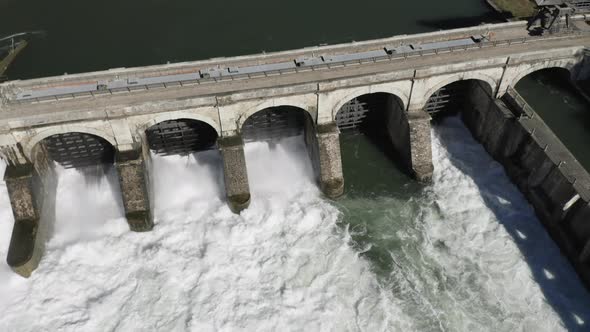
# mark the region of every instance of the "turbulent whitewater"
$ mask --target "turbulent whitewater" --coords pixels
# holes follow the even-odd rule
[[[57,215],[41,265],[28,280],[11,273],[6,263],[0,264],[0,331],[121,331],[136,330],[189,331],[516,331],[552,331],[587,327],[589,304],[586,293],[569,266],[539,224],[525,200],[509,182],[499,165],[492,161],[456,118],[450,120],[433,130],[434,182],[414,198],[384,197],[362,199],[347,197],[337,204],[323,199],[316,187],[311,166],[301,138],[286,139],[277,144],[249,143],[245,148],[252,195],[252,205],[238,217],[224,204],[220,155],[212,150],[188,156],[152,157],[155,229],[147,233],[130,233],[117,197],[118,185],[112,169],[99,176],[59,168]],[[2,182],[0,198],[0,256],[6,257],[13,221],[5,186]],[[356,225],[348,225],[348,215],[366,210],[373,213]],[[368,255],[379,247],[385,253],[382,264]]]

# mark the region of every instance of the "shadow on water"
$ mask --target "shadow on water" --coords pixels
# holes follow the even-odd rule
[[[590,140],[590,102],[581,95],[571,83],[569,73],[566,69],[551,68],[532,73],[521,80],[516,86],[517,90],[575,157],[586,170],[590,170],[590,150],[587,145]]]
[[[345,194],[350,197],[400,197],[409,198],[421,190],[422,186],[408,176],[406,166],[397,152],[389,136],[386,126],[385,112],[377,111],[367,112],[367,117],[359,129],[344,130],[340,136],[345,184]]]
[[[590,327],[590,297],[573,268],[550,237],[540,222],[535,218],[530,218],[515,208],[519,206],[526,206],[528,202],[515,185],[510,182],[502,166],[496,162],[487,153],[465,154],[464,145],[457,142],[457,136],[450,133],[449,127],[465,132],[460,136],[466,139],[473,140],[472,136],[459,118],[444,118],[443,125],[437,126],[435,132],[440,138],[442,145],[446,147],[452,164],[472,179],[477,186],[486,205],[493,213],[499,222],[511,236],[518,247],[523,258],[530,267],[534,279],[541,289],[547,302],[560,317],[565,327],[570,331],[588,331]],[[482,168],[481,156],[485,154],[490,167]],[[483,150],[483,146],[477,145]]]
[[[394,267],[389,253],[393,250],[397,250],[403,246],[403,240],[395,235],[395,231],[404,221],[413,219],[419,208],[415,198],[420,196],[424,186],[408,176],[394,151],[392,143],[384,130],[380,130],[378,126],[369,126],[373,130],[355,131],[343,131],[340,136],[345,184],[345,195],[335,203],[343,213],[341,222],[341,226],[348,227],[353,238],[352,245],[367,259],[371,262],[376,274],[386,279]]]
[[[417,20],[417,24],[426,27],[430,29],[451,29],[467,27],[472,26],[476,26],[485,23],[498,23],[505,22],[505,20],[513,16],[509,13],[505,13],[501,14],[494,12],[488,12],[481,15],[466,17],[459,17],[436,19],[427,19]]]

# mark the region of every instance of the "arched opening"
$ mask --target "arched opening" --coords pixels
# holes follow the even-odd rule
[[[428,100],[423,109],[430,117],[435,130],[439,132],[439,138],[447,129],[452,130],[458,126],[465,125],[471,132],[474,137],[479,137],[481,128],[486,127],[489,121],[486,116],[494,99],[492,87],[485,81],[477,79],[471,79],[467,80],[461,80],[450,83],[440,88],[431,95]],[[456,121],[462,122],[458,125]]]
[[[33,149],[33,158],[38,160],[44,155],[66,168],[77,168],[79,169],[104,164],[112,164],[114,161],[114,147],[105,139],[92,134],[77,132],[70,132],[68,133],[55,134],[41,140]]]
[[[245,145],[244,150],[249,183],[251,192],[255,195],[282,194],[288,194],[292,191],[285,188],[308,184],[315,181],[318,175],[318,165],[316,161],[317,151],[317,142],[314,122],[310,114],[305,110],[298,107],[284,105],[266,108],[249,116],[243,123],[241,130],[241,135]]]
[[[68,229],[67,235],[62,234],[62,240],[69,241],[74,241],[90,234],[106,221],[112,218],[119,218],[123,213],[118,194],[120,190],[115,166],[115,147],[104,138],[90,133],[75,132],[57,133],[40,140],[32,149],[32,160],[35,170],[33,185],[36,194],[41,215],[40,234],[47,239],[52,237],[55,229]]]
[[[516,88],[523,80],[527,81],[533,78],[537,79],[541,77],[545,77],[552,80],[558,80],[562,83],[571,82],[573,77],[571,72],[576,70],[563,67],[556,66],[542,67],[537,66],[531,68],[526,71],[522,72],[514,78],[512,82],[511,87]]]
[[[241,129],[242,137],[245,142],[258,141],[275,141],[282,138],[298,136],[304,133],[306,126],[313,124],[311,117],[308,112],[298,107],[290,106],[278,106],[264,109],[257,112],[248,117],[244,122]]]
[[[172,154],[186,155],[195,152],[215,149],[218,136],[217,131],[210,125],[202,121],[190,119],[174,119],[160,122],[147,128],[145,132],[147,141],[149,147],[154,153],[162,155],[174,155]]]
[[[571,74],[569,70],[565,68],[557,67],[551,67],[534,71],[526,75],[519,79],[515,82],[514,86],[517,90],[524,85],[531,82],[536,81],[542,84],[546,84],[550,82],[557,84],[561,86],[565,86],[569,87],[571,83]]]
[[[337,112],[335,116],[336,122],[340,130],[340,141],[343,169],[346,191],[350,195],[374,195],[387,194],[400,188],[411,182],[407,174],[410,169],[410,129],[403,102],[398,96],[390,93],[379,92],[356,97],[344,104]]]
[[[535,71],[523,77],[515,86],[516,91],[532,108],[539,117],[550,127],[553,132],[578,160],[586,170],[590,170],[590,153],[588,153],[587,143],[590,139],[590,86],[588,82],[578,81],[573,81],[570,72],[564,68],[553,67]]]
[[[202,200],[206,197],[221,196],[222,192],[221,172],[223,168],[220,154],[218,148],[218,132],[214,127],[203,121],[185,118],[180,118],[162,121],[152,125],[145,130],[145,137],[150,153],[145,156],[148,173],[148,187],[151,193],[150,197],[155,214],[164,213],[169,210],[174,210]]]
[[[456,115],[471,108],[473,102],[478,102],[479,97],[478,92],[483,92],[490,96],[492,93],[492,88],[487,82],[476,79],[470,79],[466,80],[461,80],[453,82],[442,87],[436,91],[430,96],[423,109],[427,113],[430,115],[434,123],[435,123],[447,116]]]

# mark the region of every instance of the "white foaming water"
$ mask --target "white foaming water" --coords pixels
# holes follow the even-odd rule
[[[588,331],[590,302],[587,292],[570,265],[550,238],[523,196],[509,180],[500,164],[494,161],[473,138],[460,119],[447,117],[433,132],[433,156],[435,167],[433,183],[420,203],[421,212],[412,228],[399,231],[398,236],[405,240],[401,252],[391,251],[392,257],[397,264],[389,281],[398,297],[406,301],[405,312],[412,316],[414,321],[422,321],[418,328],[426,330],[477,331],[560,331],[565,330]]]
[[[435,177],[425,196],[417,199],[422,211],[413,218],[381,236],[402,238],[401,250],[390,252],[396,263],[388,283],[382,284],[371,270],[371,264],[350,247],[350,233],[336,225],[340,212],[320,197],[301,137],[270,146],[265,143],[246,144],[249,177],[252,191],[252,205],[239,216],[232,214],[225,204],[219,153],[211,151],[184,157],[153,157],[156,226],[151,233],[130,233],[117,194],[115,174],[92,180],[74,170],[59,170],[57,221],[39,268],[26,280],[10,272],[6,264],[0,264],[0,331],[76,330],[95,331],[113,330],[272,331],[306,330],[311,331],[550,331],[563,330],[562,320],[570,328],[583,330],[587,323],[588,299],[573,271],[545,233],[529,207],[504,174],[455,118],[433,131]],[[3,182],[0,197],[0,256],[6,256],[12,225],[10,206]],[[391,215],[391,204],[382,208]]]
[[[76,170],[59,170],[58,221],[40,266],[27,281],[16,276],[3,263],[1,272],[0,331],[76,330],[99,331],[108,330],[279,331],[371,331],[412,330],[411,325],[389,294],[381,288],[367,261],[361,258],[349,245],[349,234],[336,226],[339,211],[321,199],[314,182],[309,161],[301,138],[286,140],[272,147],[264,143],[247,144],[246,149],[252,193],[252,205],[239,216],[232,214],[223,199],[221,164],[218,152],[205,152],[186,157],[153,157],[156,225],[151,233],[130,233],[108,179],[87,182]],[[1,202],[2,232],[0,255],[5,257],[10,236],[10,208],[4,189]]]

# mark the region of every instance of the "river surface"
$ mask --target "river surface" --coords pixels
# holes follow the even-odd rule
[[[590,101],[586,99],[573,87],[565,70],[546,70],[533,73],[525,77],[516,85],[516,89],[568,148],[586,170],[590,170],[590,149],[588,145],[590,141]]]
[[[336,202],[327,200],[318,192],[302,138],[291,138],[271,146],[264,143],[247,143],[246,155],[252,194],[252,206],[237,217],[225,205],[221,162],[218,152],[197,153],[187,157],[153,157],[152,168],[156,224],[153,232],[131,233],[124,219],[113,169],[98,177],[72,170],[58,169],[57,221],[38,270],[27,281],[11,273],[5,264],[0,265],[0,331],[68,330],[278,331],[587,331],[590,323],[590,298],[567,261],[541,226],[529,204],[509,180],[500,165],[493,161],[457,118],[451,116],[432,129],[434,176],[432,184],[420,184],[407,177],[380,145],[359,134],[346,133],[340,136],[347,194]],[[1,13],[9,13],[0,22],[0,35],[23,30],[41,29],[47,32],[26,51],[8,74],[15,79],[102,69],[244,54],[372,38],[476,24],[494,19],[482,0],[433,1],[334,1],[286,3],[275,1],[111,1],[90,4],[77,1],[8,0],[0,3]],[[0,182],[0,256],[5,257],[13,223],[4,182]]]
[[[46,1],[42,0],[2,0],[0,4],[0,35],[33,30],[45,31],[47,35],[32,43],[30,49],[20,57],[8,75],[14,79],[55,75],[120,67],[126,67],[248,54],[318,45],[322,43],[337,43],[393,36],[398,34],[430,31],[452,27],[476,25],[483,21],[491,21],[496,18],[482,0],[426,1],[394,1],[370,0],[360,3],[354,0],[299,1],[286,3],[274,0],[245,1],[241,0],[196,1],[190,0],[106,0],[95,3],[73,0]]]

